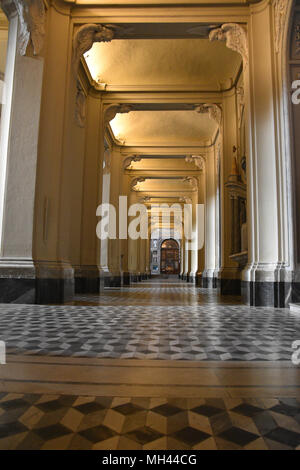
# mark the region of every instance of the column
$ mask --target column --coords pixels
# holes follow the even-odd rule
[[[203,247],[198,247],[198,261],[196,277],[196,285],[199,287],[203,287],[203,277],[205,266],[205,252],[206,244],[208,241],[204,235],[204,243]],[[206,180],[205,175],[205,164],[201,173],[198,177],[198,189],[197,200],[198,204],[204,206],[204,215],[205,213],[206,204],[205,197],[206,186],[205,184]],[[199,227],[198,225],[198,230],[203,230],[205,235],[205,230],[206,222],[205,224],[205,217],[204,220],[198,220]]]
[[[119,233],[119,196],[121,195],[122,173],[121,175],[122,162],[119,148],[113,146],[110,159],[110,190],[109,203],[115,208],[116,220],[116,239],[108,238],[108,263],[109,275],[107,278],[107,286],[112,287],[121,287],[121,255]]]
[[[215,288],[216,252],[218,248],[216,244],[218,241],[216,235],[216,212],[217,186],[215,166],[216,162],[216,143],[212,150],[206,155],[205,176],[205,267],[203,273],[202,287],[207,288]]]
[[[36,298],[35,291],[35,282],[36,270],[34,264],[34,248],[33,244],[35,193],[38,153],[39,125],[44,65],[44,58],[40,56],[32,57],[30,50],[27,56],[20,56],[18,43],[19,23],[17,14],[11,2],[11,10],[8,14],[9,28],[6,69],[5,74],[6,91],[5,102],[2,108],[0,146],[0,302],[15,302],[34,303]]]
[[[248,188],[248,264],[242,273],[242,292],[245,303],[255,306],[269,306],[282,307],[288,305],[291,285],[291,273],[288,263],[288,258],[283,248],[288,231],[287,226],[290,222],[287,218],[284,194],[286,173],[280,168],[283,163],[281,159],[277,117],[275,111],[278,104],[274,85],[276,74],[274,59],[274,48],[272,14],[272,4],[266,3],[264,8],[260,10],[254,9],[251,19],[249,34],[249,46],[250,65],[246,79],[246,109],[247,125],[249,129],[248,142],[247,180]]]
[[[96,216],[96,212],[97,208],[102,201],[103,171],[104,147],[103,122],[103,106],[99,95],[90,90],[87,100],[86,111],[87,115],[86,124],[86,131],[85,154],[83,174],[82,209],[81,232],[80,259],[80,264],[75,271],[76,292],[87,293],[98,293],[104,290],[104,276],[101,271],[100,250],[100,241],[96,234],[96,228],[98,220]]]

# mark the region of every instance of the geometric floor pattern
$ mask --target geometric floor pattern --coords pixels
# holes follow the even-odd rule
[[[175,398],[139,398],[89,397],[79,396],[0,393],[0,449],[82,449],[130,450],[139,449],[167,450],[210,449],[266,449],[281,450],[300,449],[300,400],[293,398],[259,399],[219,398],[215,399]]]
[[[113,305],[109,306],[93,305],[71,305],[53,306],[0,304],[0,339],[6,342],[7,351],[11,354],[31,354],[76,357],[121,358],[179,360],[214,361],[272,361],[291,360],[293,342],[300,339],[300,316],[285,309],[263,308],[255,308],[242,305],[219,305],[215,304],[174,306],[174,305],[151,306],[133,305]]]

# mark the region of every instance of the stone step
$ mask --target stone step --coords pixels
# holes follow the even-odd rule
[[[300,304],[292,303],[288,306],[290,306],[290,310],[291,312],[300,313]]]

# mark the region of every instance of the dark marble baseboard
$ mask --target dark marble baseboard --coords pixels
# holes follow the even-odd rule
[[[296,302],[300,301],[300,284],[287,282],[252,282],[242,281],[241,285],[242,297],[244,304],[251,306],[268,306],[278,308],[283,308],[288,307],[290,302]]]
[[[123,272],[122,277],[122,285],[125,286],[130,286],[131,281],[131,277],[129,272]]]
[[[47,304],[62,303],[73,300],[75,292],[75,283],[74,278],[68,278],[48,279],[38,278],[35,283],[36,285],[36,304]]]
[[[100,278],[98,277],[76,277],[75,280],[75,293],[78,294],[98,294],[100,291]]]
[[[104,278],[104,286],[107,287],[121,287],[122,285],[122,278],[120,275],[116,276],[111,276],[109,275]]]
[[[218,280],[221,295],[236,295],[240,296],[241,294],[241,281],[238,279],[228,279],[222,278]]]
[[[35,279],[8,278],[0,278],[0,303],[35,303]]]
[[[206,276],[202,277],[202,286],[200,287],[211,289],[216,289],[218,287],[217,283],[217,279],[213,277],[204,277]]]

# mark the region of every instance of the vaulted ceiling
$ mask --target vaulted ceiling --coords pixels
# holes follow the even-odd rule
[[[161,96],[160,105],[151,109],[148,105],[124,114],[118,114],[110,125],[116,139],[128,146],[195,146],[209,145],[214,138],[217,128],[216,123],[209,118],[208,114],[201,115],[195,112],[194,108],[199,103],[195,102],[193,106],[180,109],[171,109],[167,98],[163,104],[164,97],[169,93],[190,93],[191,98],[193,92],[204,93],[220,93],[231,88],[239,75],[241,68],[241,56],[227,47],[224,42],[210,42],[208,38],[209,32],[219,24],[184,24],[110,25],[115,31],[115,39],[108,43],[96,43],[85,55],[85,60],[93,79],[102,85],[106,92],[119,93],[160,92]]]

